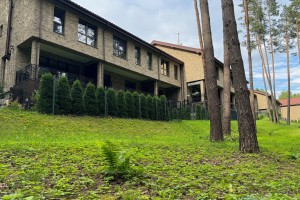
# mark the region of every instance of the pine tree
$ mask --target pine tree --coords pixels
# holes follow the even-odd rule
[[[111,88],[110,87],[107,91],[107,111],[108,115],[114,117],[118,117],[118,106],[116,94],[115,90],[114,90]]]
[[[71,102],[70,87],[69,83],[66,77],[61,77],[58,82],[57,88],[56,91],[56,113],[58,114],[67,115],[65,114],[70,114],[71,110]]]
[[[141,94],[140,97],[141,113],[141,115],[142,119],[148,119],[148,103],[145,95],[143,94]]]
[[[53,83],[54,79],[52,75],[53,74],[47,73],[43,75],[42,76],[39,89],[39,96],[40,94],[37,104],[38,102],[38,106],[37,106],[39,110],[38,111],[42,113],[52,114],[53,96]]]
[[[84,99],[84,104],[85,114],[89,115],[94,116],[98,113],[97,108],[98,108],[97,103],[96,95],[95,91],[95,87],[92,83],[88,83],[85,90]]]
[[[140,118],[140,105],[139,94],[137,92],[133,92],[133,101],[135,113],[135,118]]]
[[[96,91],[96,95],[98,110],[97,108],[98,112],[98,115],[103,116],[105,116],[105,91],[103,87],[99,87],[99,89],[98,87]]]
[[[129,118],[136,118],[135,113],[136,108],[135,108],[134,104],[133,97],[132,93],[130,91],[126,91],[125,96],[126,106],[127,110],[127,114]]]
[[[83,90],[81,84],[79,80],[77,80],[73,83],[71,91],[71,113],[77,115],[82,115],[84,112],[83,92]]]
[[[119,117],[125,118],[127,115],[127,107],[125,99],[125,94],[123,90],[119,90],[117,94],[118,109],[119,113]]]

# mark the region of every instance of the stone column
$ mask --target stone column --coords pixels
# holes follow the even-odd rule
[[[99,62],[97,68],[97,88],[102,87],[104,87],[104,64],[101,62]]]
[[[201,101],[204,102],[205,100],[205,82],[206,81],[202,80],[200,82],[200,89],[201,95],[200,93],[201,97]]]
[[[157,96],[158,96],[159,91],[158,88],[158,81],[154,81],[154,95]]]

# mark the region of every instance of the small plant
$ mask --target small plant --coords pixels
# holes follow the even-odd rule
[[[106,141],[104,145],[102,147],[102,154],[104,158],[104,160],[107,166],[106,167],[104,171],[104,174],[109,177],[112,177],[113,179],[114,180],[127,179],[135,175],[135,170],[131,167],[130,163],[130,159],[132,155],[132,154],[121,150],[121,149],[111,142],[110,141]]]
[[[16,100],[11,102],[8,107],[11,109],[16,110],[18,110],[22,108],[21,104],[18,103],[18,99]]]

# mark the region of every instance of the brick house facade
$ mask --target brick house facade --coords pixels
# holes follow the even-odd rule
[[[39,78],[42,71],[48,71],[58,76],[67,76],[71,82],[78,78],[84,85],[89,81],[98,86],[108,87],[125,90],[134,90],[154,95],[166,95],[170,99],[182,101],[187,97],[184,63],[178,59],[146,42],[103,18],[68,0],[1,0],[0,5],[0,53],[1,57],[0,70],[0,83],[4,84],[6,90],[18,91],[24,94],[27,86],[31,85],[32,89],[36,89],[37,85],[29,83]]]

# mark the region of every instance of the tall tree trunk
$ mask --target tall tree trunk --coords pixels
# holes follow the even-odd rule
[[[286,31],[285,29],[286,35],[285,39],[286,41],[286,48],[287,64],[287,68],[288,84],[288,99],[287,116],[287,124],[290,125],[290,71],[289,50],[289,39],[288,28],[288,24],[286,21]]]
[[[299,64],[300,62],[300,47],[299,32],[299,18],[297,15],[296,22],[296,32],[297,42],[298,52]]]
[[[222,7],[224,14],[223,22],[225,25],[225,31],[227,35],[228,46],[230,57],[230,61],[232,68],[234,86],[236,94],[236,104],[238,117],[239,141],[239,148],[242,153],[258,153],[259,151],[255,125],[253,118],[248,91],[247,84],[241,52],[237,29],[236,19],[235,18],[233,0],[222,0]]]
[[[203,33],[205,66],[206,68],[205,72],[206,88],[208,100],[208,105],[210,117],[210,141],[220,141],[224,140],[222,130],[220,110],[220,101],[218,93],[217,78],[217,74],[216,70],[214,52],[212,39],[210,21],[209,11],[208,4],[208,0],[201,0],[200,3],[201,17],[202,19]]]
[[[200,20],[198,7],[197,0],[194,0],[194,5],[196,17],[197,26],[198,30],[198,34],[200,46],[200,48],[202,51],[204,47],[203,44],[202,30]]]
[[[224,54],[224,65],[223,70],[224,68],[223,85],[223,116],[222,121],[223,133],[226,135],[230,135],[231,133],[231,100],[230,102],[231,94],[231,81],[230,64],[229,60],[230,60],[228,49],[228,44],[227,37],[226,37],[224,24],[223,22],[223,26]],[[222,12],[223,18],[225,18],[224,12]]]
[[[245,21],[247,40],[248,61],[249,69],[249,73],[250,91],[250,103],[253,117],[254,121],[255,125],[256,124],[256,120],[255,103],[254,96],[253,79],[252,61],[252,59],[250,35],[249,21],[248,4],[249,3],[248,0],[244,0]]]
[[[273,118],[273,122],[277,123],[278,121],[278,115],[276,111],[277,111],[276,106],[276,99],[274,95],[273,90],[271,79],[269,63],[267,50],[266,48],[266,44],[265,40],[263,40],[264,50],[266,58],[267,68],[266,75],[268,82],[269,87],[270,89],[271,97],[271,101],[273,113],[272,112]]]

